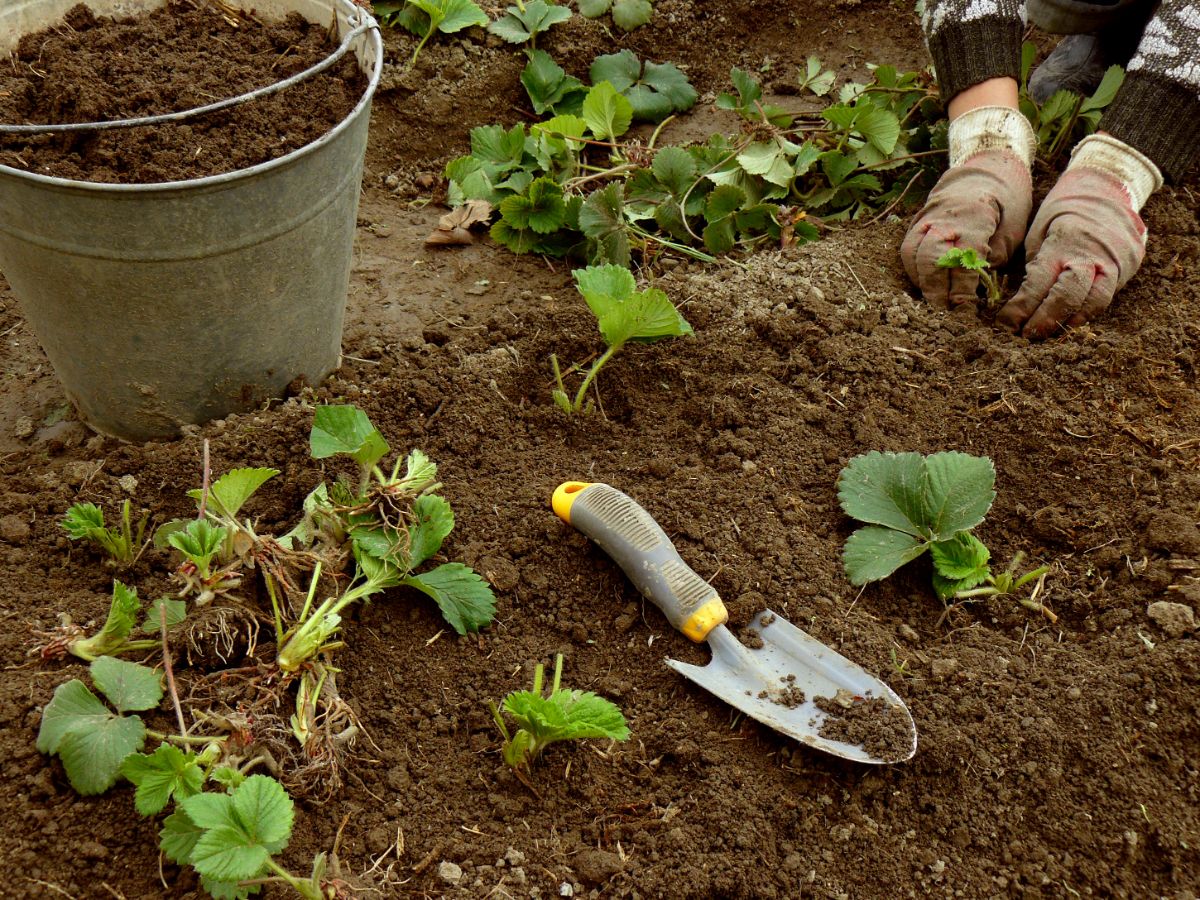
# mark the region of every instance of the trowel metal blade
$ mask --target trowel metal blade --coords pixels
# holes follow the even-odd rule
[[[707,638],[714,655],[708,666],[696,666],[669,659],[667,665],[756,720],[814,748],[847,759],[870,764],[898,763],[914,756],[916,748],[916,730],[906,705],[884,682],[767,609],[754,617],[754,627],[762,638],[762,648],[745,647],[724,625],[713,629]],[[912,744],[905,755],[883,760],[867,753],[862,746],[831,740],[819,734],[827,714],[813,703],[815,697],[835,697],[840,690],[862,698],[879,697],[900,710],[910,725]],[[792,686],[804,692],[804,701],[793,707],[781,703],[781,692]]]

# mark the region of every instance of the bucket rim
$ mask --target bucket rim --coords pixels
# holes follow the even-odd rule
[[[373,26],[360,36],[370,41],[375,51],[375,63],[366,87],[356,106],[336,125],[317,139],[281,157],[248,167],[214,175],[175,181],[130,184],[88,181],[40,174],[0,164],[0,175],[49,187],[99,193],[140,193],[169,192],[216,187],[291,165],[303,156],[314,152],[334,140],[368,109],[382,76],[384,56],[380,25],[368,11],[351,0],[333,0],[350,17],[359,17],[358,25],[369,19]]]

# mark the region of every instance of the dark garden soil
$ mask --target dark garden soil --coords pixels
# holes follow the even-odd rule
[[[458,523],[443,552],[484,572],[498,594],[498,620],[479,639],[457,639],[422,596],[393,590],[347,623],[338,687],[368,729],[333,796],[303,800],[285,862],[296,872],[332,847],[359,896],[766,898],[1031,897],[1195,898],[1200,879],[1200,641],[1186,618],[1165,619],[1151,603],[1200,604],[1200,232],[1193,181],[1163,189],[1145,210],[1151,236],[1144,268],[1095,325],[1037,345],[999,331],[971,307],[946,314],[914,297],[896,258],[904,222],[850,228],[798,249],[715,266],[667,261],[652,275],[695,326],[695,338],[626,349],[599,378],[601,413],[568,420],[550,403],[549,355],[587,361],[602,343],[565,270],[488,244],[436,252],[421,243],[444,210],[425,202],[472,125],[520,119],[519,56],[476,32],[431,44],[414,73],[395,68],[376,106],[341,370],[314,392],[203,427],[170,444],[131,445],[89,434],[72,417],[13,295],[0,293],[0,558],[4,575],[0,614],[0,765],[5,897],[196,897],[195,878],[158,858],[155,823],[135,816],[129,786],[82,800],[34,745],[41,710],[56,685],[85,672],[77,663],[40,664],[26,656],[63,615],[92,624],[105,614],[113,573],[92,550],[68,543],[57,522],[71,502],[131,499],[161,523],[193,509],[183,491],[199,484],[202,439],[210,441],[214,471],[267,464],[283,471],[249,505],[264,531],[289,528],[322,470],[306,453],[314,402],[353,402],[366,410],[396,448],[421,447],[436,460]],[[708,659],[638,597],[611,560],[553,516],[548,499],[558,482],[603,479],[639,499],[673,537],[683,557],[721,591],[740,630],[767,607],[878,674],[910,705],[920,737],[915,758],[897,766],[865,767],[814,752],[743,717],[664,667],[663,658]],[[1017,552],[1052,568],[1043,597],[1058,623],[1002,598],[944,611],[921,561],[860,592],[846,582],[838,554],[852,526],[836,505],[835,478],[848,459],[869,449],[984,453],[996,461],[998,499],[979,533],[1001,567]],[[916,65],[923,53],[911,15],[890,3],[658,2],[655,24],[626,37],[577,19],[550,35],[546,47],[580,73],[595,52],[622,45],[687,65],[701,92],[716,90],[733,63],[786,81],[809,52],[856,72],[866,60]],[[529,684],[534,663],[565,653],[564,683],[610,696],[629,717],[632,740],[554,746],[532,774],[536,795],[505,769],[485,702]],[[151,550],[123,577],[151,598],[166,589],[167,555]],[[219,674],[185,666],[180,678],[219,685]],[[389,59],[406,59],[412,39],[390,35]]]
[[[83,3],[70,10],[60,24],[22,38],[8,66],[0,68],[0,121],[11,124],[57,124],[135,118],[187,110],[256,90],[309,68],[336,49],[325,26],[311,24],[294,12],[282,23],[269,24],[231,8],[173,0],[166,7],[131,18],[96,17]],[[0,163],[40,174],[100,182],[151,183],[198,178],[256,165],[285,155],[317,139],[346,117],[361,98],[367,82],[349,55],[332,68],[281,92],[224,112],[161,126],[0,139]]]

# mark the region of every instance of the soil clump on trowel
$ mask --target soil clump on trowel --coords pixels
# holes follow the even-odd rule
[[[814,697],[814,705],[827,714],[819,732],[823,738],[862,746],[866,752],[878,759],[886,761],[898,761],[906,758],[912,745],[912,729],[902,711],[882,698],[841,696],[839,691],[839,697]]]

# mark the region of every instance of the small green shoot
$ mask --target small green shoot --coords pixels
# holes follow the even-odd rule
[[[536,47],[537,36],[556,24],[568,20],[572,14],[569,8],[540,0],[528,0],[509,7],[501,17],[493,21],[488,27],[488,31],[511,43],[528,43],[531,48]]]
[[[158,706],[163,694],[158,673],[147,667],[102,655],[91,663],[90,670],[93,683],[117,711],[112,711],[80,680],[74,679],[59,686],[43,711],[36,747],[40,752],[58,755],[75,790],[85,796],[102,793],[114,784],[125,759],[143,746],[147,732],[141,719],[124,713],[148,710]]]
[[[115,563],[125,565],[132,563],[141,549],[144,533],[148,520],[148,513],[143,515],[135,529],[131,517],[131,501],[124,500],[119,527],[106,527],[103,510],[91,502],[72,505],[67,511],[61,525],[72,540],[88,539],[97,544],[106,551]]]
[[[419,38],[409,63],[409,67],[415,64],[423,48],[433,34],[439,32],[446,34],[454,33],[469,27],[488,25],[488,16],[471,0],[382,0],[371,5],[384,24],[401,26]]]
[[[557,654],[553,679],[549,695],[543,695],[544,665],[536,665],[532,690],[512,692],[504,700],[501,709],[515,720],[517,728],[511,735],[496,703],[488,702],[493,718],[504,739],[502,754],[504,761],[515,770],[527,772],[548,745],[559,741],[576,739],[605,738],[620,741],[628,740],[630,733],[624,716],[615,704],[593,693],[561,689],[563,654]]]
[[[587,392],[602,367],[629,341],[650,342],[665,338],[693,334],[692,328],[672,304],[664,292],[654,287],[638,292],[633,274],[624,267],[612,264],[585,268],[573,272],[579,290],[596,318],[607,349],[591,366],[575,394],[574,399],[569,398],[556,355],[552,355],[551,361],[557,385],[552,394],[555,403],[567,414],[582,413]]]
[[[983,597],[1013,597],[1022,606],[1031,611],[1044,615],[1051,624],[1057,624],[1058,616],[1038,600],[1044,588],[1045,579],[1051,568],[1045,564],[1018,577],[1015,573],[1023,558],[1023,553],[1019,551],[1014,556],[1009,566],[1002,572],[995,574],[989,572],[983,582],[985,586],[958,590],[952,595],[955,600],[966,601]],[[1018,596],[1021,589],[1031,582],[1036,582],[1028,597]]]
[[[206,582],[211,576],[211,562],[220,550],[228,533],[226,528],[212,525],[207,519],[197,519],[189,523],[187,527],[168,536],[168,543],[182,554],[187,562],[193,566],[199,579]]]
[[[586,18],[599,18],[611,10],[613,21],[618,27],[627,32],[649,23],[653,15],[652,0],[579,0],[579,11]]]
[[[111,604],[105,623],[97,634],[89,638],[76,637],[67,644],[66,649],[73,655],[90,662],[105,656],[115,656],[125,653],[153,650],[158,646],[158,640],[130,640],[140,608],[140,602],[136,589],[128,587],[118,580],[114,580]]]
[[[985,288],[989,307],[998,305],[1002,299],[1002,290],[999,277],[990,267],[987,261],[974,248],[951,248],[937,260],[937,266],[950,269],[959,268],[977,273],[982,284]]]

